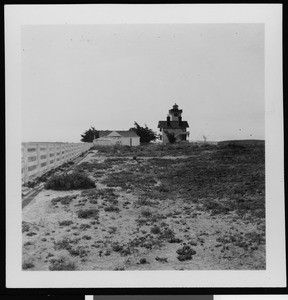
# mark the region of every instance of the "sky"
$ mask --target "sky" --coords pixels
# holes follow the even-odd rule
[[[264,25],[255,23],[247,24],[207,24],[138,24],[68,25],[24,25],[21,32],[22,86],[21,94],[22,112],[22,142],[80,142],[81,134],[92,126],[99,130],[127,130],[133,126],[135,121],[141,125],[145,124],[158,133],[158,121],[165,120],[169,110],[176,102],[183,111],[181,118],[189,123],[190,140],[203,140],[203,134],[210,142],[231,139],[264,139],[264,111]]]

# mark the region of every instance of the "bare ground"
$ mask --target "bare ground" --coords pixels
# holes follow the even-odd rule
[[[264,152],[251,149],[241,151],[213,148],[186,155],[164,155],[157,157],[110,156],[104,153],[92,151],[76,167],[78,171],[87,173],[96,183],[96,189],[69,191],[42,190],[37,196],[23,211],[22,229],[23,235],[23,269],[28,270],[209,270],[240,269],[249,270],[265,269],[265,206],[264,183]]]

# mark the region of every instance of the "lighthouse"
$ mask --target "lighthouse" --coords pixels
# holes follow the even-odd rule
[[[187,129],[189,126],[187,121],[183,121],[182,118],[182,109],[179,109],[178,105],[175,103],[172,108],[168,111],[168,115],[167,116],[166,121],[159,121],[158,126],[159,129],[161,134],[162,142],[165,144],[170,142],[172,136],[173,141],[178,142],[184,142],[188,141],[189,131],[188,133]]]

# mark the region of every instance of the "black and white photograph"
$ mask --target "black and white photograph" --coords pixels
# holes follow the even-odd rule
[[[273,113],[281,112],[281,89],[272,102],[268,83],[267,36],[272,37],[266,22],[243,20],[209,20],[184,22],[173,18],[173,7],[169,10],[172,16],[170,22],[153,19],[153,15],[145,22],[136,22],[122,15],[120,11],[109,14],[110,7],[93,5],[91,14],[81,5],[77,15],[77,4],[73,11],[76,16],[84,17],[84,21],[73,21],[68,9],[61,22],[57,22],[58,14],[48,22],[42,21],[37,12],[45,12],[44,6],[32,6],[30,10],[35,21],[21,23],[17,30],[18,48],[16,79],[19,83],[16,119],[18,159],[19,196],[16,218],[18,223],[17,244],[20,254],[17,267],[22,276],[60,276],[67,272],[80,276],[78,271],[88,271],[102,276],[107,271],[120,278],[137,271],[147,278],[155,271],[165,273],[198,275],[200,271],[220,271],[256,271],[264,273],[271,270],[269,240],[275,221],[270,221],[271,212],[284,222],[281,208],[284,203],[281,181],[276,192],[271,192],[271,179],[282,180],[281,150],[275,157],[281,160],[271,162],[271,135],[281,144],[283,138],[271,131],[269,124],[282,120]],[[103,22],[90,20],[96,10],[103,10],[102,16]],[[194,16],[199,6],[187,5]],[[271,209],[271,195],[275,195],[275,207]],[[278,249],[281,258],[285,239]],[[9,45],[9,30],[7,25],[6,38]],[[87,12],[87,23],[81,9]],[[49,20],[48,7],[44,19]],[[270,173],[271,166],[275,167],[275,173]],[[136,7],[134,17],[140,14]],[[270,5],[277,12],[278,6]],[[144,7],[141,16],[146,15]],[[242,280],[247,276],[242,272]]]

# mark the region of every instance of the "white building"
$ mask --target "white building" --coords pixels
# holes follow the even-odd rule
[[[101,146],[124,145],[131,146],[136,146],[140,145],[140,138],[136,133],[135,131],[122,131],[116,130],[118,131],[99,131],[99,137],[98,139],[94,139],[93,143],[96,147],[97,145]]]

